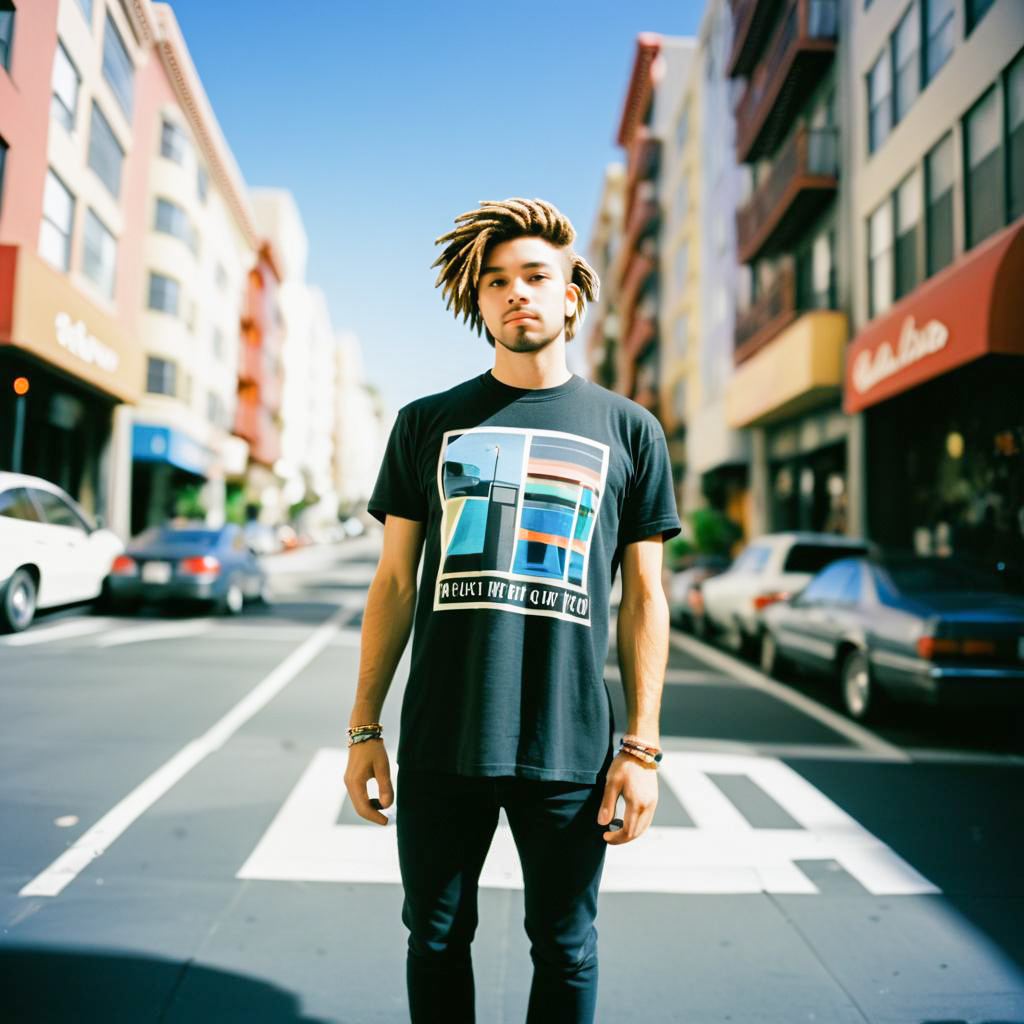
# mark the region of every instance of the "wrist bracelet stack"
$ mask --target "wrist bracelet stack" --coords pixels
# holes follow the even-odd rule
[[[372,723],[370,724],[352,727],[347,730],[349,738],[348,745],[350,747],[358,743],[374,739],[382,739],[382,727],[381,723]]]
[[[621,738],[618,754],[626,753],[632,755],[646,764],[652,765],[656,768],[658,763],[662,760],[663,753],[659,748],[645,743],[635,736],[626,735]]]

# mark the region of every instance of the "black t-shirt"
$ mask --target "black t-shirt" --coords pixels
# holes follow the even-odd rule
[[[604,674],[608,648],[609,593],[625,544],[661,533],[664,540],[680,532],[665,435],[657,419],[639,404],[576,375],[555,388],[525,389],[503,384],[488,371],[441,393],[415,400],[399,409],[368,509],[382,523],[388,514],[425,522],[423,561],[415,615],[410,674],[401,710],[397,760],[400,766],[476,776],[511,775],[534,779],[594,782],[611,761],[614,724]]]

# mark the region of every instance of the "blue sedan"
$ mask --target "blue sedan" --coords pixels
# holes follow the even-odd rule
[[[143,602],[194,601],[209,603],[221,614],[239,614],[249,600],[264,602],[268,601],[268,579],[257,554],[248,542],[241,527],[232,523],[216,528],[191,523],[183,525],[168,524],[147,529],[132,540],[113,564],[108,580],[110,602],[115,609],[129,609]]]
[[[844,709],[855,720],[877,718],[887,697],[936,705],[1024,707],[1024,596],[997,575],[950,558],[924,557],[904,553],[868,558],[842,558],[823,569],[796,595],[765,608],[760,667],[773,676],[792,668],[839,681]]]

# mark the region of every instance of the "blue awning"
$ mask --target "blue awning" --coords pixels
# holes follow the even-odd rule
[[[133,424],[132,449],[133,460],[166,463],[201,476],[207,476],[212,456],[208,449],[180,431],[172,428],[142,424]]]

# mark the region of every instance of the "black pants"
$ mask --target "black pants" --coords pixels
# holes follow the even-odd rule
[[[524,878],[525,922],[534,969],[526,1024],[593,1024],[596,1007],[598,973],[596,916],[598,889],[607,845],[597,815],[604,792],[605,772],[595,784],[532,780],[509,776],[480,778],[399,768],[396,784],[396,828],[401,875],[405,893],[402,920],[408,929],[407,984],[412,1024],[441,1021],[451,1024],[473,1024],[475,995],[470,946],[478,922],[477,893],[479,876],[503,807],[517,848]]]

